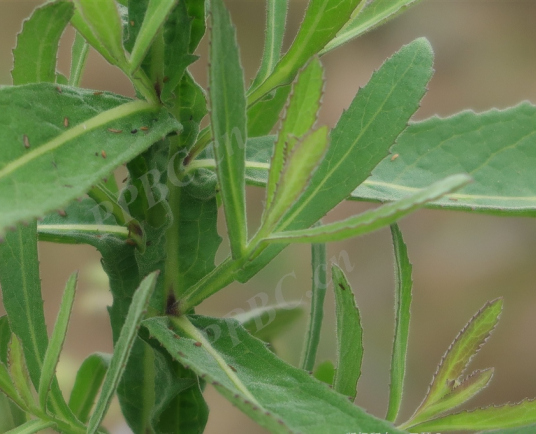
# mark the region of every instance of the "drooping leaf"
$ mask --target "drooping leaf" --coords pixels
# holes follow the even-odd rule
[[[331,40],[321,52],[322,55],[353,39],[377,27],[394,18],[405,11],[410,7],[415,5],[421,0],[372,0],[366,6],[364,0],[361,6],[365,6],[359,13],[354,15],[338,33],[336,37]]]
[[[409,119],[417,109],[425,91],[426,85],[432,74],[433,53],[429,44],[425,39],[419,39],[403,48],[386,62],[372,77],[368,84],[360,90],[349,108],[341,117],[336,127],[332,130],[330,146],[321,164],[314,174],[309,186],[300,199],[286,215],[285,221],[277,230],[303,229],[311,226],[339,203],[348,197],[354,189],[366,179],[372,170],[385,156],[399,134],[404,130]],[[246,281],[281,251],[284,245],[267,248],[255,261],[249,263],[239,277],[239,281]]]
[[[94,353],[86,358],[78,370],[73,388],[69,400],[69,406],[78,419],[85,424],[88,420],[91,409],[92,409],[110,363],[111,355],[100,353]]]
[[[425,398],[413,415],[403,426],[408,427],[417,424],[423,420],[429,419],[431,413],[429,409],[447,397],[461,382],[461,377],[469,363],[489,337],[496,325],[500,314],[502,310],[503,300],[499,298],[485,304],[471,319],[457,336],[441,360]],[[473,429],[485,429],[485,427],[476,427]]]
[[[229,14],[221,0],[213,0],[211,4],[212,24],[209,79],[210,85],[211,115],[211,122],[214,141],[214,150],[218,166],[217,170],[232,253],[234,257],[240,257],[245,247],[247,240],[247,233],[245,209],[245,174],[246,106],[243,71],[240,62],[234,27],[231,22]]]
[[[122,28],[120,16],[114,0],[74,0],[75,8],[75,12],[71,22],[76,29],[88,42],[94,48],[109,62],[114,65],[120,66],[122,69],[126,69],[126,59],[122,41]]]
[[[130,67],[131,71],[138,69],[142,62],[156,36],[168,17],[173,7],[177,4],[177,0],[150,0],[147,8],[143,22],[138,32],[133,46],[130,52]]]
[[[51,384],[55,376],[57,366],[62,348],[66,337],[68,325],[74,301],[78,274],[74,272],[67,282],[63,296],[60,304],[60,308],[50,341],[47,348],[43,362],[38,390],[38,401],[41,409],[46,413],[47,400]]]
[[[288,4],[288,0],[267,0],[266,28],[263,55],[260,67],[250,87],[253,89],[263,82],[271,74],[279,60],[284,36]]]
[[[303,314],[303,307],[298,303],[284,304],[270,305],[250,310],[233,316],[250,334],[266,342],[270,342],[276,337],[288,330],[289,326],[297,320]]]
[[[390,388],[388,409],[386,419],[393,422],[396,420],[401,405],[406,367],[406,358],[409,336],[410,313],[412,297],[412,266],[408,258],[407,248],[398,225],[394,224],[391,227],[391,232],[394,250],[395,266],[395,329],[390,371]]]
[[[521,427],[536,423],[536,400],[526,400],[515,404],[507,404],[500,406],[491,406],[452,414],[437,418],[411,427],[411,430],[419,432],[428,431],[458,431],[500,429],[502,433],[512,433],[512,431],[503,431],[503,429]]]
[[[392,224],[401,218],[424,206],[428,202],[434,200],[463,186],[472,181],[469,176],[461,174],[448,177],[429,186],[412,195],[398,201],[386,204],[342,221],[301,230],[277,232],[264,239],[267,241],[281,243],[296,242],[303,243],[337,241],[370,232],[385,226]]]
[[[310,0],[305,16],[297,35],[291,47],[279,62],[270,76],[248,96],[249,105],[253,103],[276,87],[290,83],[302,67],[330,41],[350,18],[353,11],[362,0]]]
[[[355,400],[357,383],[361,374],[361,369],[363,353],[361,317],[351,288],[343,271],[336,265],[332,265],[332,271],[333,285],[335,294],[336,306],[337,336],[337,363],[333,385],[335,390]]]
[[[73,2],[60,0],[48,3],[35,9],[30,18],[24,22],[22,32],[18,35],[16,47],[13,52],[15,61],[12,73],[14,84],[23,84],[41,82],[56,82],[56,54],[60,38],[74,11]]]
[[[362,409],[353,405],[343,396],[331,390],[327,386],[308,375],[305,371],[292,367],[276,357],[261,341],[252,337],[234,320],[193,316],[189,319],[151,318],[143,322],[152,337],[156,339],[183,364],[188,366],[212,384],[227,399],[260,424],[273,432],[306,432],[311,434],[341,431],[387,432],[394,434],[402,432],[389,424],[365,413]],[[169,328],[172,324],[180,329],[180,338]],[[209,342],[202,331],[212,336]],[[280,401],[283,395],[286,401]]]
[[[323,319],[324,305],[324,301],[327,288],[327,251],[325,243],[311,244],[311,263],[312,273],[311,304],[308,324],[300,362],[300,367],[307,371],[312,371],[315,365],[316,358],[318,347],[320,340],[320,335]]]
[[[274,199],[285,163],[289,158],[299,140],[307,134],[313,127],[317,119],[323,88],[323,69],[318,59],[313,59],[309,64],[299,75],[293,86],[282,124],[278,134],[270,166],[268,182],[266,189],[266,210],[270,207]],[[298,175],[306,178],[310,172],[298,172]],[[313,145],[309,144],[307,148]]]
[[[87,60],[89,52],[89,45],[87,42],[79,32],[76,32],[75,38],[72,49],[71,62],[71,66],[69,78],[67,84],[70,86],[79,86],[81,81],[82,76]]]
[[[492,214],[534,216],[536,207],[535,174],[533,170],[536,158],[533,145],[536,135],[536,106],[526,102],[505,110],[493,110],[478,114],[466,111],[444,119],[435,117],[411,124],[401,135],[392,149],[393,155],[382,161],[372,173],[371,177],[351,194],[357,200],[395,200],[442,177],[461,171],[471,174],[475,182],[454,194],[432,203],[428,206],[434,208],[471,211]]]
[[[0,112],[0,141],[4,150],[0,160],[0,232],[20,221],[26,221],[63,207],[71,200],[81,196],[95,183],[106,176],[116,167],[131,159],[164,135],[172,131],[179,131],[181,127],[160,107],[141,101],[130,102],[125,98],[106,93],[95,95],[89,91],[65,87],[59,88],[52,84],[41,83],[0,89],[0,106],[9,107]],[[147,127],[147,131],[130,132],[141,127]]]
[[[89,419],[87,433],[92,434],[96,432],[106,412],[126,365],[132,346],[137,335],[137,331],[145,313],[151,296],[155,286],[158,273],[153,273],[145,278],[134,295],[120,335],[114,347],[114,352],[107,372],[104,381],[103,386],[94,410]]]

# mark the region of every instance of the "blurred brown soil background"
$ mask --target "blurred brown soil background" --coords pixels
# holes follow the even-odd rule
[[[414,268],[414,295],[406,388],[401,420],[409,416],[423,397],[436,366],[449,344],[471,316],[488,300],[503,296],[505,307],[498,329],[472,364],[471,369],[495,367],[495,376],[490,387],[470,403],[469,407],[508,402],[536,396],[536,265],[536,222],[528,217],[519,219],[452,212],[424,210],[404,219],[401,224]],[[324,104],[319,123],[333,126],[360,86],[366,84],[373,70],[403,45],[422,35],[429,39],[436,53],[435,74],[416,120],[434,115],[447,116],[464,109],[487,110],[493,107],[504,108],[525,100],[536,102],[536,1],[528,0],[426,0],[396,20],[321,58],[327,72]],[[365,338],[365,359],[356,402],[373,414],[383,417],[386,409],[393,324],[393,265],[389,230],[382,230],[374,234],[329,246],[329,258],[346,254],[350,261],[341,264],[353,286],[363,319]],[[111,351],[111,338],[105,306],[111,303],[106,277],[99,269],[99,256],[95,249],[85,246],[66,246],[41,243],[39,247],[46,315],[49,329],[54,322],[63,286],[69,274],[79,268],[81,275],[72,321],[59,369],[60,382],[68,393],[77,368],[84,357],[95,351]],[[310,252],[305,245],[288,249],[246,285],[234,285],[202,304],[199,313],[222,316],[238,308],[247,310],[265,294],[272,303],[279,284],[287,300],[302,299],[310,288]],[[262,52],[265,2],[258,0],[226,0],[237,27],[243,63],[248,80],[254,76]],[[0,0],[0,84],[10,84],[11,52],[23,20],[39,2],[20,0]],[[212,410],[206,434],[266,433],[208,387],[207,397]],[[82,83],[84,87],[106,90],[133,96],[132,88],[120,71],[112,68],[93,51]],[[277,352],[290,363],[297,364],[305,326],[306,315],[276,343]],[[329,292],[318,360],[335,359],[333,300]],[[287,43],[291,42],[299,24],[306,1],[291,0]],[[248,191],[249,215],[253,227],[259,219],[263,190],[251,187]],[[328,219],[345,217],[367,209],[370,205],[352,202],[341,205]],[[71,29],[66,34],[60,50],[59,70],[68,74],[70,43],[73,33]],[[202,59],[192,68],[196,78],[206,84],[206,39],[198,51]],[[122,428],[116,402],[107,419],[107,427],[117,432],[129,432]]]

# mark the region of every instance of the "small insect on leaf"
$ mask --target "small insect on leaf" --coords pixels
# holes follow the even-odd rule
[[[202,345],[202,343],[200,342],[194,342],[194,345],[197,347],[201,347]]]
[[[149,127],[145,126],[141,127],[140,126],[140,130],[144,131],[148,131],[149,129]]]
[[[124,131],[119,129],[108,128],[107,130],[112,133],[117,133],[115,134],[121,133]]]
[[[392,155],[391,160],[392,161],[396,160],[399,156],[399,155],[400,154],[396,153]]]
[[[132,19],[130,22],[131,27],[132,26],[136,25],[135,24],[135,23]]]
[[[69,119],[68,117],[64,117],[63,125],[67,128],[69,125]]]
[[[62,217],[66,217],[67,215],[66,211],[61,209],[60,209],[56,212],[58,212],[58,216],[59,215]]]
[[[92,93],[94,94],[92,95],[97,96],[101,95],[104,93],[101,91],[97,91]]]
[[[56,89],[58,93],[62,93],[62,91],[61,87],[57,86],[56,85]]]
[[[30,145],[28,136],[26,135],[27,134],[23,135],[23,143],[25,148],[28,149],[30,148]]]
[[[102,159],[103,158],[105,159],[107,156],[106,152],[103,150],[101,152]]]

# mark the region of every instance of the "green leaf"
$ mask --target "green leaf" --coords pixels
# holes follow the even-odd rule
[[[7,395],[0,393],[0,432],[5,433],[12,429],[17,427],[23,424],[27,421],[26,413],[11,400]],[[2,366],[0,369],[0,381],[4,371],[7,372],[6,368]]]
[[[363,332],[361,324],[361,319],[352,290],[343,271],[336,265],[332,265],[332,274],[336,305],[337,335],[337,351],[338,357],[333,386],[335,390],[349,397],[354,401],[356,394],[357,383],[361,374],[361,368],[363,356],[363,349],[362,338]]]
[[[161,100],[172,105],[172,97],[186,69],[189,65],[197,60],[198,56],[192,55],[190,51],[191,34],[192,28],[195,18],[190,16],[188,10],[188,5],[182,0],[179,3],[172,12],[163,29],[164,55]]]
[[[286,164],[282,165],[279,173],[273,172],[271,179],[276,179],[273,184],[275,190],[273,193],[273,200],[267,200],[267,206],[263,221],[261,230],[270,231],[272,230],[301,195],[309,183],[320,162],[325,154],[329,144],[328,133],[329,131],[327,127],[323,127],[306,136],[301,140],[293,144],[293,150],[286,149],[291,153],[282,157],[286,160]],[[288,140],[286,145],[290,145]]]
[[[395,282],[396,286],[395,291],[395,329],[392,354],[390,374],[390,388],[388,409],[386,419],[393,422],[395,421],[400,409],[404,387],[404,381],[406,369],[406,359],[409,336],[409,327],[411,314],[412,288],[412,266],[408,258],[407,248],[398,225],[394,224],[390,226],[394,250],[395,264]]]
[[[259,100],[248,109],[247,114],[247,119],[248,137],[256,137],[266,135],[270,133],[280,117],[280,114],[286,102],[291,89],[290,84],[276,89],[270,94]]]
[[[366,5],[358,14],[354,14],[345,26],[338,32],[336,37],[328,43],[321,53],[324,54],[367,32],[377,27],[394,18],[405,11],[410,7],[416,5],[421,0],[373,0]]]
[[[526,102],[505,110],[493,110],[478,114],[469,110],[444,119],[435,117],[413,124],[401,135],[392,149],[394,155],[381,162],[367,181],[351,194],[357,200],[395,200],[442,177],[462,171],[470,174],[475,181],[457,193],[430,204],[432,208],[472,211],[491,214],[532,216],[536,215],[536,175],[533,168],[536,163],[536,155],[533,144],[536,136],[536,106]]]
[[[456,413],[437,418],[412,427],[411,429],[418,432],[429,431],[453,431],[457,430],[461,431],[489,429],[501,429],[500,433],[504,433],[503,429],[521,427],[525,425],[536,423],[536,400],[526,400],[515,404],[507,404],[500,406],[494,406]]]
[[[68,81],[68,85],[73,86],[79,86],[81,81],[82,76],[87,60],[89,52],[89,45],[80,33],[76,32],[75,38],[72,49],[71,62],[71,68],[69,77]]]
[[[347,111],[343,113],[337,125],[331,132],[331,143],[324,159],[314,174],[307,189],[299,200],[286,215],[285,221],[277,230],[300,229],[309,227],[321,218],[330,210],[350,195],[352,191],[368,177],[373,169],[387,154],[390,147],[405,128],[409,119],[418,108],[432,73],[433,54],[429,43],[424,39],[419,39],[403,48],[386,62],[372,77],[368,84],[360,90]],[[256,260],[249,263],[239,277],[239,281],[246,281],[281,251],[285,247],[284,245],[266,249]]]
[[[524,426],[522,427],[509,429],[505,429],[489,431],[482,431],[477,434],[532,434],[536,428],[536,424],[534,425]]]
[[[323,69],[318,59],[313,59],[309,64],[299,75],[293,86],[282,125],[279,131],[271,162],[266,194],[266,210],[272,205],[276,191],[280,182],[281,176],[285,163],[292,154],[295,146],[313,127],[317,119],[323,88]],[[307,171],[301,172],[294,168],[290,170],[296,171],[299,176],[307,179],[313,168],[303,167]],[[316,167],[319,157],[324,154],[325,149],[315,158],[311,158],[312,164]],[[314,144],[308,144],[307,148],[312,147]],[[327,146],[327,139],[322,147]]]
[[[73,25],[92,46],[111,64],[120,66],[122,69],[126,69],[126,59],[122,41],[122,28],[121,21],[117,7],[114,0],[74,0],[75,8],[75,13],[71,21]]]
[[[251,104],[276,87],[290,83],[302,67],[330,41],[350,18],[353,11],[362,0],[311,0],[297,35],[291,47],[276,66],[272,74],[258,87],[249,95],[248,102]]]
[[[235,258],[242,256],[247,240],[247,231],[245,211],[245,168],[246,118],[246,107],[243,72],[240,62],[234,27],[231,22],[229,14],[221,0],[212,0],[212,26],[209,75],[211,108],[211,121],[214,140],[214,149],[218,168],[217,173],[220,186],[232,253]]]
[[[249,184],[264,187],[267,183],[268,170],[270,166],[269,162],[273,154],[275,136],[263,136],[257,137],[249,138],[246,145],[246,180]]]
[[[4,434],[31,434],[43,431],[44,430],[55,425],[55,423],[50,421],[44,421],[35,419],[27,422],[20,426],[9,431]]]
[[[106,374],[101,393],[88,423],[87,434],[92,434],[96,432],[101,422],[105,415],[123,372],[133,344],[136,338],[139,326],[146,312],[147,306],[155,286],[158,273],[157,271],[144,279],[134,295],[120,335],[114,347],[114,351],[109,368]]]
[[[173,7],[177,4],[177,0],[150,0],[146,11],[144,20],[138,33],[129,59],[131,72],[137,70],[140,66],[149,49],[157,34],[164,24],[170,13]]]
[[[14,59],[14,67],[12,71],[13,80],[16,85],[39,82],[56,82],[56,55],[60,38],[74,11],[71,1],[59,1],[48,3],[35,9],[31,17],[24,22],[22,32],[18,35],[16,47],[13,51]]]
[[[83,423],[87,422],[92,408],[95,402],[96,397],[100,389],[106,373],[109,367],[111,355],[100,353],[94,353],[86,358],[78,370],[73,388],[69,400],[69,406],[78,419]]]
[[[288,0],[267,0],[266,29],[263,55],[260,67],[253,82],[250,86],[252,90],[262,83],[273,71],[280,58],[281,51],[285,29],[288,6]]]
[[[189,52],[193,53],[196,49],[201,40],[205,33],[206,23],[205,2],[197,0],[185,0],[186,6],[187,6],[188,14],[191,18],[191,28],[190,41]]]
[[[389,203],[382,206],[342,221],[306,229],[291,231],[277,232],[267,237],[264,241],[280,243],[296,242],[303,243],[337,241],[364,234],[394,223],[401,218],[424,206],[428,202],[436,199],[463,186],[470,182],[471,178],[466,175],[461,174],[448,177],[429,186],[412,195],[393,203]]]
[[[3,298],[3,305],[8,315],[13,336],[13,340],[17,336],[23,343],[24,356],[32,383],[37,390],[39,385],[43,362],[48,343],[40,285],[36,227],[34,222],[26,227],[20,225],[17,230],[7,234],[4,243],[0,245],[0,276]],[[51,408],[57,414],[63,415],[67,419],[73,418],[72,414],[63,399],[56,380],[54,378],[51,388]]]
[[[15,388],[9,371],[5,364],[1,363],[0,366],[0,391],[4,393],[6,397],[12,400],[21,409],[27,409],[27,405],[25,401],[21,397],[18,392]]]
[[[455,390],[458,385],[462,384],[460,379],[469,363],[489,337],[496,325],[503,306],[503,300],[499,298],[484,305],[471,319],[457,336],[441,360],[425,398],[410,420],[404,423],[405,427],[412,426],[430,418],[430,407],[439,403]],[[460,401],[454,401],[458,406]],[[473,429],[486,429],[476,427]]]
[[[300,367],[307,371],[312,371],[314,367],[320,338],[320,334],[324,315],[324,300],[328,284],[327,275],[327,256],[326,245],[323,243],[311,245],[312,286],[311,291],[312,294],[310,312],[305,341],[303,347],[300,363]]]
[[[4,150],[0,158],[0,233],[17,222],[29,220],[58,208],[62,208],[71,200],[81,196],[95,183],[106,176],[116,167],[128,161],[169,132],[180,130],[181,126],[162,108],[142,101],[133,101],[107,93],[96,95],[91,92],[68,87],[58,88],[54,84],[38,84],[1,88],[0,93],[0,106],[10,107],[0,113],[0,141]],[[144,126],[149,129],[132,135],[131,131]]]
[[[432,420],[441,414],[451,410],[463,404],[485,388],[488,385],[492,378],[494,370],[492,368],[481,371],[477,370],[461,381],[457,382],[453,387],[450,393],[448,393],[443,397],[428,406],[422,411],[408,422],[403,425],[406,427],[414,426],[427,421]]]
[[[8,348],[9,342],[11,338],[11,329],[9,325],[9,321],[7,315],[5,315],[0,317],[0,362],[7,366],[7,360]]]
[[[266,342],[271,342],[275,338],[288,330],[290,325],[300,318],[303,312],[302,306],[298,303],[284,304],[270,305],[256,308],[233,316],[250,334]]]
[[[57,365],[64,342],[66,337],[68,325],[74,301],[78,274],[74,272],[70,277],[66,285],[55,326],[44,357],[38,390],[38,400],[41,410],[46,411],[48,394],[50,390],[50,386],[55,375]]]
[[[315,370],[313,374],[315,378],[329,385],[332,385],[334,380],[335,374],[335,368],[332,362],[328,360],[319,364]]]
[[[162,318],[150,318],[143,323],[151,335],[182,363],[207,380],[232,403],[264,427],[273,432],[306,432],[310,434],[332,432],[348,432],[352,431],[402,433],[391,425],[372,416],[349,402],[347,398],[335,392],[300,369],[294,368],[278,358],[259,340],[251,336],[233,319],[219,319],[196,316],[189,317],[192,323],[184,316],[178,319]],[[169,328],[172,324],[179,327],[181,337],[177,340],[177,335]],[[203,331],[213,336],[210,343]],[[281,396],[286,399],[282,405]]]
[[[36,405],[34,400],[32,388],[26,363],[23,352],[22,344],[17,336],[13,334],[9,345],[8,362],[9,373],[15,387],[17,393],[24,404],[21,408],[26,408],[32,411]]]

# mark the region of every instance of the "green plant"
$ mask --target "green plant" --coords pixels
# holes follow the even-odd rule
[[[202,394],[207,381],[250,417],[273,432],[385,432],[508,429],[536,423],[535,402],[456,413],[452,411],[485,387],[491,379],[492,370],[477,371],[464,379],[464,369],[494,328],[503,305],[500,299],[489,303],[468,323],[443,358],[425,399],[411,419],[394,428],[402,397],[411,300],[411,268],[397,220],[422,206],[509,215],[532,215],[531,174],[536,108],[528,102],[507,110],[482,113],[464,112],[449,118],[410,123],[432,75],[433,52],[427,40],[419,39],[394,53],[361,89],[334,129],[316,125],[323,85],[321,55],[397,15],[416,0],[311,0],[296,38],[287,53],[280,56],[288,1],[268,0],[268,20],[265,49],[260,70],[247,92],[233,26],[222,0],[134,0],[55,0],[36,9],[23,28],[14,51],[13,86],[1,88],[0,216],[0,278],[7,317],[0,318],[0,388],[6,396],[0,407],[13,433],[28,433],[50,428],[66,433],[105,432],[101,424],[113,394],[118,395],[125,418],[134,432],[202,432],[209,414]],[[300,368],[287,365],[264,344],[294,319],[298,307],[281,305],[223,320],[194,314],[197,305],[234,281],[246,282],[292,242],[312,244],[313,270],[327,273],[325,243],[355,236],[391,225],[396,265],[396,327],[392,358],[389,408],[384,421],[354,405],[362,355],[360,315],[343,270],[333,265],[332,272],[337,308],[337,364],[315,364],[322,317],[325,275],[314,279],[311,316]],[[38,240],[89,244],[99,249],[114,299],[110,312],[115,352],[88,356],[80,368],[69,401],[65,400],[54,373],[67,329],[76,286],[76,274],[69,278],[52,336],[46,336],[36,248]],[[125,73],[136,89],[137,99],[79,88],[89,46]],[[187,70],[205,30],[206,15],[211,22],[209,91],[205,93]],[[339,223],[319,224],[325,214],[347,198],[388,203]],[[266,187],[266,201],[260,226],[252,236],[247,233],[245,183]],[[68,22],[77,29],[69,78],[56,72],[56,54],[59,40]],[[215,266],[215,256],[221,240],[216,229],[218,206],[222,205],[230,244],[230,256]],[[110,173],[125,162],[130,176],[121,190]],[[270,326],[258,330],[257,323],[265,315],[274,314]],[[199,127],[210,111],[210,126]],[[510,182],[514,166],[519,181]],[[277,135],[270,135],[281,117]]]

